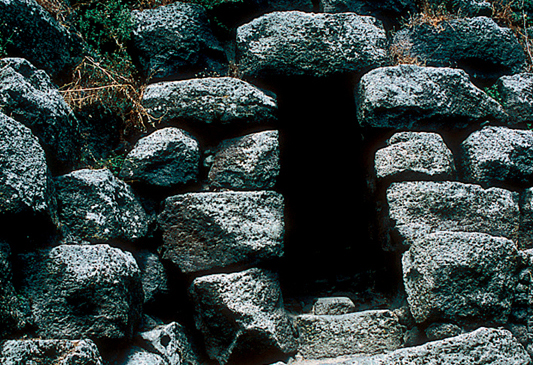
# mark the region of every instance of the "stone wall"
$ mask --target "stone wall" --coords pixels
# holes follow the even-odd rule
[[[147,83],[141,104],[157,122],[154,127],[121,141],[113,119],[94,126],[86,114],[73,112],[57,84],[58,77],[79,63],[83,41],[32,0],[0,1],[0,35],[16,20],[18,29],[9,56],[0,60],[0,364],[107,364],[111,365],[246,364],[532,364],[533,348],[533,77],[530,58],[520,35],[502,24],[489,1],[454,1],[445,16],[428,13],[428,4],[405,0],[376,1],[352,0],[227,2],[211,10],[231,30],[231,39],[220,39],[202,6],[181,2],[131,13],[134,24],[131,50]],[[99,156],[122,149],[124,157],[119,167],[91,168],[83,164],[82,152],[89,149]],[[400,20],[410,14],[411,23],[405,27]]]

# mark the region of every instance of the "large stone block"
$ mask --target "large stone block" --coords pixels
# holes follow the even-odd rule
[[[392,41],[391,48],[402,57],[416,59],[427,66],[446,67],[458,67],[464,70],[476,79],[493,81],[503,75],[510,75],[524,71],[526,66],[526,53],[511,29],[499,26],[494,20],[488,17],[476,17],[474,18],[460,18],[442,21],[435,24],[425,23],[402,29],[395,33]]]
[[[393,183],[388,189],[386,193],[389,210],[389,217],[393,226],[392,235],[398,243],[410,244],[413,240],[426,234],[438,231],[457,231],[486,233],[491,235],[505,237],[513,240],[518,238],[520,223],[519,194],[514,192],[498,188],[485,189],[478,185],[468,184],[457,182],[416,182]]]
[[[143,104],[151,115],[164,121],[189,121],[197,123],[230,124],[262,123],[276,120],[277,102],[275,97],[242,80],[228,77],[208,78],[156,83],[148,86],[143,96]]]
[[[193,182],[197,179],[199,167],[200,153],[198,141],[193,137],[181,129],[171,127],[167,127],[156,131],[145,137],[138,140],[134,147],[127,155],[118,177],[128,181],[130,180],[138,181],[152,185],[166,187]]]
[[[289,12],[272,12],[237,28],[237,52],[240,69],[246,77],[259,78],[266,78],[273,76],[327,76],[346,73],[360,73],[374,67],[384,66],[388,62],[387,43],[385,31],[381,23],[373,17],[361,16],[354,13],[332,14],[315,14],[293,11]]]
[[[0,105],[2,105],[2,112],[31,129],[33,134],[38,138],[46,153],[50,163],[49,167],[54,171],[61,171],[72,168],[78,160],[80,147],[79,143],[80,139],[78,131],[78,121],[57,88],[43,70],[39,70],[23,58],[5,58],[0,61]]]
[[[505,186],[533,186],[533,131],[510,129],[506,127],[495,127],[489,126],[473,133],[461,144],[461,162],[464,179],[470,182],[488,186],[494,185]]]
[[[360,125],[366,128],[386,128],[399,130],[426,131],[456,130],[470,127],[478,122],[493,119],[503,118],[503,109],[501,105],[472,83],[464,70],[442,67],[423,67],[415,65],[398,65],[398,66],[378,68],[367,73],[362,77],[356,90],[357,114]]]
[[[274,192],[261,191],[251,192],[188,193],[167,198],[162,212],[158,218],[159,225],[163,233],[163,245],[158,248],[162,258],[170,260],[186,273],[191,273],[235,265],[248,265],[270,259],[281,257],[283,253],[284,219],[283,214],[284,204],[282,195]]]
[[[391,181],[420,180],[447,180],[452,179],[455,175],[455,170],[454,157],[452,153],[444,142],[441,136],[435,133],[413,132],[400,132],[393,135],[387,142],[387,147],[378,150],[375,155],[374,164],[377,179]]]
[[[77,339],[86,337],[97,340],[105,340],[131,338],[141,318],[143,299],[143,291],[139,267],[131,254],[106,245],[63,245],[24,256],[25,268],[25,292],[31,300],[37,333],[44,338],[69,339]]]
[[[306,359],[329,358],[348,355],[369,355],[396,350],[403,345],[404,328],[399,324],[398,319],[393,313],[387,310],[370,310],[372,311],[359,312],[341,315],[312,315],[308,314],[300,315],[296,318],[295,324],[299,334],[299,343],[298,354]]]
[[[276,183],[280,168],[280,164],[279,135],[278,131],[265,131],[251,134],[233,139],[223,141],[217,148],[216,152],[213,157],[213,161],[208,174],[208,179],[210,186],[217,188],[223,188],[235,190],[259,190],[272,189]]]
[[[145,236],[148,230],[149,219],[139,199],[129,185],[118,179],[107,169],[93,170],[86,169],[74,171],[68,174],[57,177],[55,183],[59,208],[58,213],[61,231],[67,241],[79,241],[100,242],[114,240],[132,241]]]
[[[63,76],[72,68],[81,61],[85,47],[81,39],[75,32],[71,32],[52,17],[52,15],[34,0],[1,0],[0,5],[0,39],[4,42],[9,39],[8,50],[27,59],[38,67],[43,69],[53,77]]]
[[[267,363],[270,358],[277,359],[280,355],[293,353],[297,347],[296,341],[290,321],[284,310],[282,295],[277,276],[272,272],[254,268],[241,272],[211,275],[197,278],[193,282],[190,289],[191,296],[196,308],[196,326],[202,332],[208,356],[222,364],[231,363]]]
[[[204,7],[200,5],[181,2],[176,2],[171,4],[141,11],[132,11],[132,17],[134,25],[133,34],[133,47],[138,55],[141,66],[145,76],[152,80],[185,78],[200,72],[224,72],[227,67],[223,64],[227,62],[225,53],[222,46],[212,33]]]
[[[460,232],[436,232],[422,237],[415,241],[402,258],[402,264],[404,283],[411,312],[416,322],[441,321],[485,323],[490,324],[505,324],[510,313],[521,260],[515,243],[511,240],[480,233]]]

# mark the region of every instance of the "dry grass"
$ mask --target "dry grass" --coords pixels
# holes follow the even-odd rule
[[[102,105],[111,110],[123,120],[127,129],[124,133],[134,130],[141,131],[146,130],[149,126],[153,126],[159,122],[149,114],[142,104],[143,94],[146,86],[131,75],[125,75],[118,73],[117,68],[104,65],[87,55],[83,60],[72,72],[71,82],[62,86],[60,91],[63,95],[66,102],[75,110],[80,110],[87,106],[96,105]]]
[[[459,15],[450,13],[444,5],[437,6],[433,4],[428,3],[427,1],[423,1],[420,6],[420,12],[416,14],[410,16],[402,25],[405,27],[411,27],[418,26],[424,24],[430,25],[439,31],[444,31],[444,23],[459,17]]]

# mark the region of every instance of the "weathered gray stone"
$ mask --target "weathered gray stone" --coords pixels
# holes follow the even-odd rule
[[[122,181],[114,177],[110,171],[106,169],[95,170],[83,169],[55,178],[55,184],[59,208],[58,213],[60,224],[60,229],[66,239],[75,241],[84,240],[91,242],[99,242],[113,240],[134,240],[145,236],[148,230],[149,220],[138,198],[130,187]]]
[[[327,76],[346,73],[359,73],[374,67],[384,66],[388,61],[386,36],[382,24],[374,18],[351,13],[335,14],[313,14],[294,11],[290,12],[274,12],[255,19],[249,23],[241,26],[237,30],[237,52],[240,69],[246,77],[259,78],[267,78],[271,76]]]
[[[43,215],[54,220],[56,207],[51,176],[47,166],[45,153],[38,141],[29,128],[18,122],[0,113],[0,161],[0,211],[2,215],[9,214],[26,213]]]
[[[83,56],[84,45],[80,37],[69,31],[52,17],[50,13],[43,8],[34,0],[1,0],[0,5],[0,37],[3,41],[10,40],[7,46],[12,53],[21,55],[38,67],[43,69],[53,77],[60,76],[80,62]]]
[[[533,235],[530,233],[533,232],[533,188],[528,188],[523,191],[520,196],[520,207],[521,217],[519,238],[516,240],[520,248],[533,248]]]
[[[150,331],[140,333],[139,335],[143,342],[143,347],[160,356],[165,360],[165,365],[180,365],[184,364],[191,365],[199,365],[200,361],[195,348],[189,339],[189,335],[183,326],[176,322],[173,322],[167,325],[160,326]]]
[[[2,108],[2,112],[28,127],[39,140],[52,164],[49,168],[53,169],[58,165],[64,169],[72,167],[79,158],[79,137],[77,128],[78,122],[57,88],[51,81],[48,75],[43,71],[37,69],[26,60],[17,58],[7,58],[0,60],[0,104]]]
[[[458,326],[454,324],[450,323],[433,323],[425,330],[425,334],[430,341],[441,340],[443,339],[460,335],[462,333],[462,329]]]
[[[312,310],[312,315],[338,315],[347,314],[355,311],[355,306],[353,302],[350,298],[346,297],[326,297],[320,298],[314,303]]]
[[[447,67],[458,67],[463,69],[475,79],[488,80],[495,80],[503,75],[509,75],[524,71],[526,66],[526,53],[511,29],[498,26],[494,20],[488,17],[476,17],[474,18],[460,18],[442,21],[437,24],[426,23],[404,28],[395,33],[392,42],[392,46],[402,57],[415,58],[420,62],[428,66]]]
[[[468,76],[463,70],[448,68],[424,67],[413,65],[400,65],[396,66],[379,68],[369,72],[362,77],[356,91],[356,96],[358,120],[361,126],[369,128],[393,128],[399,130],[419,130],[432,131],[461,129],[486,119],[503,118],[503,108],[493,99],[471,82]]]
[[[390,353],[365,357],[341,358],[337,361],[333,359],[315,362],[297,361],[290,365],[330,365],[334,364],[341,365],[425,365],[450,364],[487,365],[491,364],[506,365],[529,365],[532,359],[509,331],[503,329],[487,328],[480,328],[473,332],[439,341],[429,342],[424,345],[396,350]]]
[[[52,365],[102,365],[103,362],[97,347],[94,342],[88,339],[74,340],[52,340],[38,339],[36,340],[9,340],[0,345],[0,363],[3,365],[19,365],[24,364],[31,365],[35,364]]]
[[[228,77],[220,78],[207,78],[157,83],[148,86],[143,96],[143,104],[151,115],[164,121],[183,120],[205,123],[218,123],[222,124],[237,123],[259,123],[272,121],[276,120],[277,105],[276,98],[269,95],[252,85],[239,79]]]
[[[0,340],[15,332],[21,330],[28,324],[28,320],[30,316],[29,307],[25,300],[18,295],[13,283],[12,265],[10,261],[11,251],[10,246],[6,243],[0,241]]]
[[[146,250],[143,250],[138,252],[135,256],[141,272],[141,277],[144,295],[144,303],[154,301],[157,296],[166,293],[168,290],[168,285],[167,274],[164,267],[159,258],[156,254]]]
[[[120,362],[120,365],[168,365],[166,361],[160,356],[154,353],[149,352],[141,348],[137,347],[133,347],[133,348],[129,350],[125,357],[123,361]]]
[[[141,318],[143,299],[143,292],[139,267],[131,254],[106,245],[62,245],[30,255],[26,255],[24,259],[27,273],[25,290],[32,302],[32,309],[38,334],[46,338],[77,339],[86,337],[99,340],[131,338]]]
[[[473,133],[461,144],[461,159],[464,179],[470,182],[485,185],[501,185],[506,186],[518,184],[531,186],[533,182],[533,131],[510,129],[506,127],[495,127],[489,126]]]
[[[181,129],[171,127],[167,127],[156,131],[145,137],[140,139],[126,157],[120,172],[119,177],[125,180],[130,180],[142,182],[157,186],[169,187],[178,184],[183,184],[196,181],[199,167],[200,153],[198,141],[193,137]]]
[[[505,323],[510,313],[516,284],[520,258],[515,243],[508,239],[480,233],[464,232],[446,232],[442,231],[423,236],[414,242],[402,258],[402,264],[404,283],[411,312],[416,322],[420,323],[433,320],[458,322],[471,321],[479,323],[498,324]]]
[[[312,315],[306,314],[297,316],[295,322],[299,335],[299,344],[298,351],[299,355],[306,359],[315,359],[357,354],[362,355],[370,355],[398,349],[402,346],[404,329],[399,323],[393,312],[386,310],[370,310],[372,311],[359,312],[341,315]]]
[[[224,188],[236,190],[258,190],[273,189],[280,171],[279,153],[279,135],[278,131],[267,131],[250,134],[242,137],[224,141],[218,147],[208,174],[209,185],[218,188]]]
[[[500,103],[504,106],[505,110],[508,115],[507,122],[510,125],[520,123],[524,123],[533,122],[533,73],[520,73],[509,76],[502,76],[496,83]]]
[[[189,193],[167,198],[162,212],[158,218],[159,225],[163,233],[163,245],[158,249],[162,259],[169,259],[185,273],[190,273],[239,264],[250,264],[282,256],[284,228],[283,212],[284,206],[283,197],[276,192],[261,191],[253,192]]]
[[[208,22],[204,7],[200,5],[180,2],[176,2],[171,4],[141,11],[132,11],[132,17],[134,25],[133,36],[133,42],[134,48],[138,55],[144,74],[152,80],[163,79],[176,79],[188,77],[200,72],[224,72],[227,67],[223,64],[227,62],[224,50],[213,34]]]
[[[254,268],[241,272],[204,276],[194,280],[189,290],[196,309],[196,326],[203,334],[208,356],[223,364],[234,361],[239,364],[238,359],[245,359],[249,363],[264,363],[263,356],[274,353],[281,354],[293,353],[297,347],[290,321],[284,310],[282,296],[277,276],[271,272]]]
[[[437,231],[452,231],[479,232],[514,239],[518,238],[518,233],[520,222],[519,197],[517,193],[498,188],[483,189],[481,186],[456,182],[423,182],[414,182],[393,183],[387,190],[387,200],[389,207],[389,216],[393,225],[393,236],[400,242],[408,245],[416,238]]]
[[[376,152],[374,163],[376,173],[376,177],[380,180],[384,179],[397,181],[408,180],[440,180],[453,179],[455,175],[455,170],[454,157],[452,153],[446,145],[440,135],[434,133],[416,132],[401,132],[393,135],[387,142],[387,147],[381,149]]]

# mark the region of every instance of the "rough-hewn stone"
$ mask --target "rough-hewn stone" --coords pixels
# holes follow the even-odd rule
[[[321,298],[318,298],[314,304],[312,310],[312,315],[338,315],[347,314],[355,311],[355,306],[353,302],[350,298],[346,297],[325,297]]]
[[[38,364],[49,365],[102,365],[103,362],[98,349],[94,342],[88,339],[74,340],[63,340],[31,339],[29,340],[10,340],[3,343],[0,347],[0,362],[4,365]]]
[[[428,233],[439,231],[452,231],[479,232],[513,239],[517,239],[520,222],[519,197],[518,193],[498,188],[483,189],[482,186],[457,182],[411,182],[393,183],[387,190],[387,200],[389,208],[389,216],[393,225],[393,237],[407,245],[414,239]]]
[[[43,69],[53,77],[63,75],[82,60],[84,46],[80,37],[66,28],[53,18],[51,14],[42,7],[34,0],[1,0],[0,5],[0,38],[4,43],[9,40],[8,44],[2,44],[3,47],[7,45],[11,52],[18,54],[27,59],[38,67]]]
[[[85,169],[76,171],[55,178],[55,184],[59,209],[58,213],[61,231],[67,240],[78,241],[83,240],[91,242],[99,242],[111,240],[134,240],[145,236],[148,230],[149,220],[147,215],[138,198],[129,185],[113,176],[109,170],[105,169],[93,170]]]
[[[171,4],[141,11],[132,11],[132,17],[134,25],[133,34],[133,44],[140,61],[144,74],[152,80],[185,78],[200,72],[224,72],[226,59],[225,53],[220,43],[213,34],[203,7],[199,5],[180,2],[176,2]]]
[[[167,127],[156,131],[138,141],[133,148],[127,155],[120,171],[119,177],[128,181],[138,181],[152,185],[166,187],[196,181],[198,174],[200,155],[199,145],[196,139],[181,129],[171,127]]]
[[[259,190],[272,189],[276,183],[280,168],[279,156],[280,152],[279,147],[279,135],[278,131],[265,131],[251,134],[233,139],[223,141],[218,147],[208,174],[209,185],[216,188],[225,188],[235,190]]]
[[[471,82],[468,76],[463,70],[441,67],[425,67],[414,65],[401,65],[397,66],[378,68],[367,73],[362,77],[356,91],[357,112],[360,125],[367,128],[391,128],[399,130],[433,131],[462,129],[489,118],[503,118],[503,108],[493,99]]]
[[[277,105],[276,98],[266,93],[254,86],[242,80],[228,77],[208,78],[157,83],[148,86],[143,96],[143,104],[151,115],[164,121],[181,120],[204,123],[236,124],[272,122],[276,119]]]
[[[533,122],[533,73],[520,73],[508,76],[503,76],[496,82],[497,94],[499,97],[499,102],[504,106],[505,110],[508,115],[507,122],[510,125],[521,123]]]
[[[526,56],[523,48],[511,29],[499,26],[493,19],[486,17],[476,17],[474,18],[461,18],[442,21],[436,24],[425,23],[405,28],[396,32],[393,38],[391,47],[402,57],[415,58],[420,62],[428,66],[447,67],[458,67],[463,69],[475,79],[488,80],[494,80],[503,75],[508,75],[524,71],[526,64]]]
[[[189,193],[166,198],[163,210],[158,219],[160,227],[163,232],[163,244],[158,250],[163,259],[169,259],[185,273],[190,273],[240,264],[249,264],[280,257],[283,253],[284,218],[283,213],[284,206],[283,197],[276,192],[261,191],[253,192]]]
[[[237,28],[237,51],[240,69],[246,77],[265,78],[272,76],[326,76],[345,73],[359,73],[374,67],[384,66],[388,61],[386,46],[387,42],[385,32],[381,23],[374,18],[353,13],[333,14],[313,14],[294,11],[290,12],[272,12]]]
[[[77,339],[86,337],[99,340],[131,338],[141,318],[143,299],[143,292],[139,267],[131,254],[107,245],[63,245],[31,254],[25,255],[26,275],[25,291],[30,298],[38,334],[46,338],[67,339]]]
[[[43,215],[54,219],[56,206],[51,175],[47,166],[45,153],[38,140],[26,126],[0,113],[0,214],[11,214],[26,213]]]
[[[466,181],[487,186],[495,185],[506,186],[531,186],[533,182],[533,131],[510,129],[506,127],[487,127],[473,133],[461,144],[461,155],[462,175]]]
[[[35,136],[39,138],[49,160],[51,169],[71,168],[77,161],[79,156],[79,147],[78,122],[71,109],[66,103],[58,89],[51,81],[49,77],[43,70],[39,70],[24,59],[16,58],[7,58],[0,60],[0,105],[2,105],[2,112],[30,128]]]
[[[294,352],[297,346],[289,319],[284,310],[282,296],[277,276],[269,271],[254,268],[241,272],[204,276],[194,280],[190,290],[192,299],[195,303],[196,313],[196,326],[202,332],[208,355],[222,364],[234,361],[238,364],[240,359],[250,363],[261,362],[261,356],[288,354]]]
[[[442,180],[453,179],[455,175],[455,169],[454,158],[452,153],[444,142],[441,136],[435,133],[415,132],[401,132],[393,135],[387,142],[387,147],[381,149],[376,152],[374,163],[377,179],[380,180],[384,179],[397,181],[408,180]]]
[[[348,355],[368,355],[396,350],[402,346],[404,329],[399,323],[397,318],[392,312],[385,310],[370,310],[372,311],[359,312],[341,315],[312,315],[306,314],[297,316],[295,322],[299,337],[298,354],[304,358],[311,359],[334,357]]]
[[[520,260],[515,243],[510,240],[481,233],[461,232],[446,232],[442,231],[422,236],[412,244],[402,258],[402,264],[404,283],[411,312],[415,320],[419,323],[433,320],[440,321],[471,321],[479,323],[500,324],[505,323],[510,313]]]

